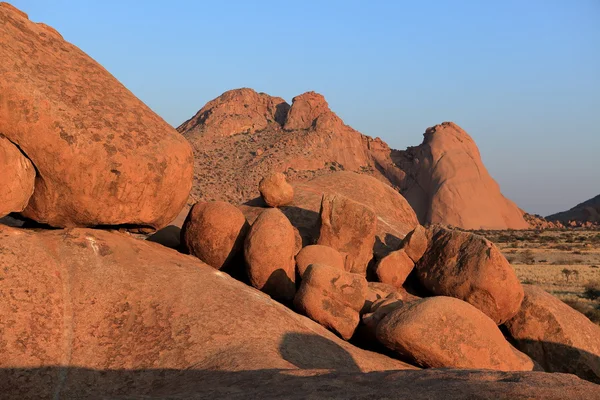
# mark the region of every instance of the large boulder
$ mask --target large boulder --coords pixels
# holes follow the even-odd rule
[[[506,340],[500,330],[492,320],[472,305],[454,298],[439,296],[406,303],[399,307],[395,308],[378,323],[376,333],[377,339],[387,347],[425,367],[440,367],[486,369],[509,371],[517,370],[522,371],[532,370],[534,366],[533,362],[516,351]]]
[[[418,225],[415,229],[407,234],[404,238],[402,242],[401,247],[414,263],[418,262],[426,251],[429,246],[430,239],[428,233],[427,229],[420,225]]]
[[[181,235],[184,244],[189,253],[217,269],[230,266],[243,249],[244,240],[248,230],[249,226],[243,214],[237,207],[225,202],[204,202],[193,205],[184,223]]]
[[[402,286],[413,269],[415,265],[413,261],[408,255],[404,249],[400,249],[389,254],[380,260],[375,267],[375,273],[379,282],[380,282],[392,285],[398,288]]]
[[[377,217],[371,209],[342,195],[323,195],[320,213],[320,230],[318,244],[331,247],[339,251],[345,258],[345,269],[350,272],[365,275],[368,264],[373,257],[373,246],[375,242],[375,238],[377,223]]]
[[[263,199],[268,206],[273,207],[278,207],[287,205],[292,203],[294,195],[294,189],[286,180],[285,174],[280,173],[273,173],[263,178],[259,184],[259,190]]]
[[[251,285],[280,301],[292,301],[296,292],[295,281],[295,263],[294,259],[296,243],[293,227],[283,213],[275,208],[264,210],[252,225],[244,243],[244,254]]]
[[[29,21],[26,15],[5,4],[0,10],[0,132],[20,149],[36,168],[35,190],[22,214],[27,217],[56,227],[74,226],[121,225],[151,228],[161,228],[173,220],[186,202],[192,185],[193,163],[191,147],[184,138],[138,99],[100,65],[75,46],[67,42],[53,28]]]
[[[298,310],[320,324],[337,333],[344,339],[351,338],[360,320],[360,311],[364,305],[367,291],[367,282],[365,278],[359,275],[350,273],[322,264],[311,264],[306,270],[302,278],[302,282],[294,300],[294,304]]]
[[[310,264],[322,264],[341,270],[345,270],[345,261],[343,256],[336,250],[330,247],[321,245],[310,245],[301,249],[295,257],[297,273],[301,278]]]
[[[584,379],[600,383],[600,328],[580,313],[540,288],[529,285],[524,285],[525,296],[519,312],[505,324],[510,334],[515,341],[518,348],[540,364],[547,372],[565,372],[575,374]]]
[[[429,247],[415,267],[419,279],[425,288],[436,295],[453,297],[466,301],[481,310],[499,325],[514,316],[519,309],[523,296],[523,289],[514,271],[508,262],[495,245],[483,237],[471,233],[452,230],[438,226],[433,226],[428,234],[431,238]]]
[[[139,390],[158,396],[161,387],[186,373],[250,371],[270,370],[329,369],[347,372],[413,368],[401,362],[354,347],[312,321],[297,314],[258,291],[201,262],[195,257],[184,255],[155,243],[136,239],[125,234],[80,228],[34,232],[0,225],[0,314],[2,318],[0,325],[0,393],[9,398],[96,398],[99,394],[94,389],[121,396]],[[90,389],[89,396],[76,394]]]
[[[35,176],[35,169],[31,163],[20,151],[14,144],[0,134],[0,189],[0,218],[12,212],[19,212],[25,209],[34,190]]]
[[[414,209],[422,225],[437,224],[450,225],[465,229],[527,229],[529,226],[516,204],[503,196],[497,183],[489,174],[482,162],[476,143],[463,129],[450,121],[426,129],[423,141],[421,145],[393,153],[392,158],[396,167],[401,169],[405,174],[400,184],[401,192]]]
[[[373,250],[376,256],[380,258],[392,251],[397,250],[403,237],[418,225],[418,220],[412,208],[402,196],[390,186],[368,175],[344,171],[340,171],[317,177],[307,182],[294,182],[294,201],[287,207],[282,207],[282,211],[299,230],[307,245],[315,243],[319,236],[319,213],[323,194],[340,194],[371,209],[377,217],[376,239]],[[249,222],[253,221],[263,209],[260,201],[254,200],[241,207]]]

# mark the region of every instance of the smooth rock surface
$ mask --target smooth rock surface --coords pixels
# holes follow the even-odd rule
[[[296,292],[295,281],[295,264],[294,260],[296,241],[293,228],[286,216],[276,208],[264,210],[252,225],[244,243],[244,257],[246,261],[248,274],[252,286],[268,294],[275,299],[283,301],[292,301]]]
[[[234,262],[236,257],[243,250],[244,240],[249,228],[248,224],[243,214],[237,207],[225,202],[201,202],[194,205],[191,209],[185,221],[181,232],[182,242],[190,253],[209,265],[217,269],[229,266]]]
[[[389,312],[377,325],[376,336],[379,341],[389,348],[425,367],[485,369],[508,371],[531,371],[534,366],[533,362],[516,351],[506,340],[500,330],[492,320],[470,304],[451,297],[439,296],[405,303]]]
[[[580,313],[542,289],[531,285],[524,285],[525,296],[519,312],[505,324],[510,334],[515,341],[518,348],[540,364],[547,372],[563,372],[575,374],[584,379],[600,383],[600,328]]]

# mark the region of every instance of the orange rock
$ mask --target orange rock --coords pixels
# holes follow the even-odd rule
[[[273,207],[278,207],[287,205],[293,202],[294,194],[294,189],[286,180],[285,175],[281,173],[273,173],[263,178],[259,184],[259,190],[263,199],[268,206]]]
[[[345,258],[345,270],[365,276],[367,266],[373,255],[373,246],[375,241],[377,218],[372,210],[359,203],[340,195],[331,195],[325,194],[322,200],[320,215],[320,232],[317,244],[331,247],[339,251]]]
[[[34,190],[35,170],[30,161],[21,153],[17,147],[4,137],[0,135],[0,217],[3,217],[12,212],[20,212],[26,207],[31,196]]]
[[[429,245],[429,239],[427,235],[427,231],[422,225],[418,225],[413,231],[409,232],[403,240],[401,247],[405,252],[412,260],[415,263],[419,261],[427,249]]]
[[[193,162],[191,147],[183,137],[139,100],[101,66],[75,46],[65,41],[49,27],[29,21],[25,14],[5,6],[0,8],[0,94],[0,132],[19,147],[36,168],[35,190],[22,214],[29,218],[58,227],[69,226],[122,225],[161,228],[172,220],[185,204],[192,184]]]
[[[248,231],[249,226],[243,214],[237,207],[225,202],[207,202],[205,203],[196,203],[191,209],[185,221],[181,232],[182,242],[190,253],[209,265],[217,269],[229,266],[242,251],[245,237]]]
[[[359,313],[365,301],[367,289],[367,283],[365,278],[359,275],[350,273],[322,264],[311,264],[304,273],[301,285],[294,300],[294,305],[299,311],[323,326],[334,331],[346,340],[351,337],[359,322],[360,318]]]
[[[454,297],[465,301],[473,305],[483,312],[500,325],[515,315],[519,309],[523,298],[523,289],[513,269],[497,247],[482,236],[460,231],[451,230],[438,226],[429,228],[428,236],[432,238],[430,246],[415,267],[419,280],[427,290],[436,295]]]
[[[166,384],[188,372],[201,375],[210,371],[235,374],[242,371],[280,369],[289,372],[307,368],[321,368],[347,372],[413,368],[402,362],[352,346],[317,324],[272,300],[267,296],[196,259],[151,242],[135,239],[128,235],[92,229],[79,229],[35,231],[0,226],[0,265],[10,267],[0,269],[0,313],[2,320],[0,397],[13,399],[52,398],[60,386],[61,397],[77,399],[97,398],[100,393],[107,393],[107,398],[136,396],[163,398],[160,391]]]
[[[584,379],[600,383],[600,328],[580,313],[561,301],[537,287],[529,285],[524,285],[525,296],[519,312],[505,324],[519,349],[527,354],[541,365],[547,372],[562,372],[575,374]]]
[[[228,137],[242,133],[254,134],[271,126],[283,124],[290,106],[281,98],[273,97],[263,93],[258,93],[248,88],[227,91],[217,98],[209,102],[193,117],[184,123],[177,129],[181,132],[186,132],[186,136],[194,140],[193,138],[214,139],[222,137]]]
[[[404,356],[415,360],[419,365],[437,368],[456,368],[487,369],[507,371],[525,371],[532,370],[534,365],[528,358],[518,354],[505,339],[495,322],[470,304],[454,298],[441,296],[428,298],[404,304],[393,310],[382,319],[377,326],[376,336],[384,345]]]
[[[406,175],[401,184],[401,192],[415,210],[421,224],[444,224],[466,229],[526,229],[530,226],[524,219],[522,213],[514,203],[503,196],[498,185],[489,174],[482,162],[477,146],[471,137],[457,125],[451,122],[445,122],[425,130],[423,144],[396,153],[392,156],[396,164]]]
[[[345,269],[345,261],[343,256],[336,250],[330,247],[321,245],[310,245],[303,248],[296,256],[296,270],[301,278],[310,264],[322,264],[344,271]]]
[[[275,299],[283,301],[291,301],[295,294],[295,269],[294,254],[296,241],[293,228],[286,216],[276,208],[264,210],[252,225],[244,243],[244,252],[250,283],[256,288],[268,294]]]
[[[401,249],[393,252],[381,259],[376,265],[375,272],[379,281],[380,282],[392,285],[397,288],[401,287],[404,283],[406,279],[413,269],[415,265],[413,261],[407,254],[404,249]]]

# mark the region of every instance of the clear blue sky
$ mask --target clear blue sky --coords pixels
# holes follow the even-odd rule
[[[30,19],[54,26],[63,36],[93,57],[174,127],[187,119],[211,99],[232,88],[248,87],[287,99],[311,89],[324,94],[332,109],[348,124],[366,134],[383,138],[395,149],[420,144],[425,127],[448,120],[458,123],[475,138],[488,170],[499,183],[504,194],[527,211],[544,214],[561,211],[600,193],[600,0],[407,1],[251,1],[15,0],[11,3],[29,14]]]

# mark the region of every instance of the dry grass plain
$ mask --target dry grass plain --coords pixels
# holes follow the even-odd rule
[[[584,314],[594,322],[600,325],[600,230],[567,229],[561,230],[497,231],[477,231],[498,246],[516,271],[517,275],[522,283],[533,284],[541,287]]]

